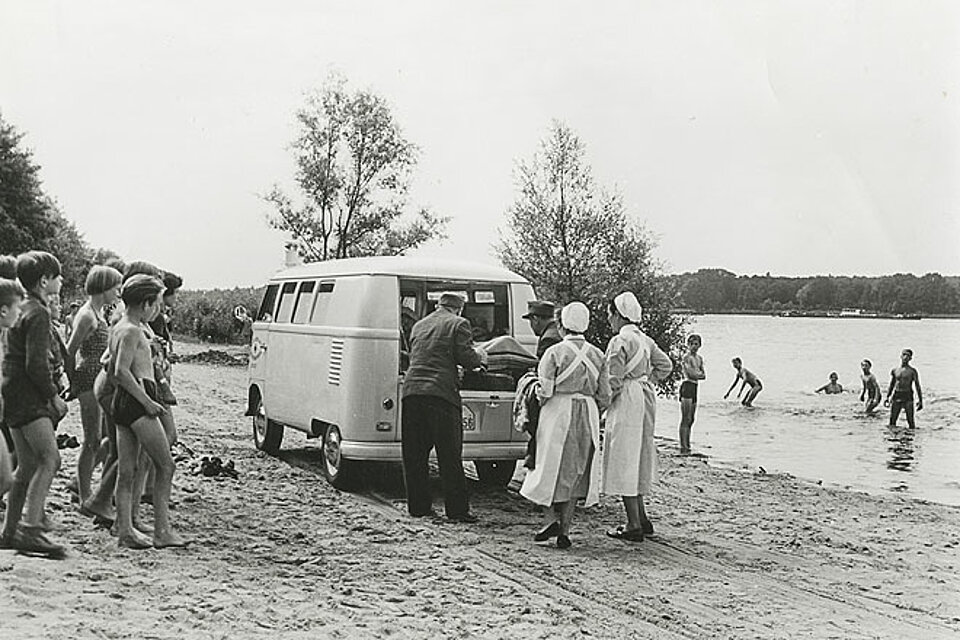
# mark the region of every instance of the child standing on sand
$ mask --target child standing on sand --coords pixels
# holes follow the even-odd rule
[[[149,342],[144,334],[143,323],[155,316],[164,286],[158,279],[144,274],[131,276],[123,285],[121,296],[125,306],[124,317],[119,321],[110,337],[111,368],[117,385],[112,405],[117,431],[119,468],[116,492],[118,539],[120,546],[135,548],[182,546],[186,543],[173,529],[169,521],[169,499],[175,466],[170,453],[170,445],[159,419],[165,408],[160,404]],[[133,527],[133,502],[139,499],[136,478],[138,452],[142,448],[150,458],[155,470],[154,507],[155,522],[152,541]]]
[[[904,349],[901,354],[901,366],[893,369],[891,373],[891,379],[884,405],[891,408],[889,426],[895,427],[900,411],[904,409],[910,429],[915,427],[914,416],[913,389],[914,385],[917,393],[916,411],[922,410],[923,406],[922,394],[918,371],[909,364],[912,359],[913,353],[911,349]]]
[[[751,388],[742,401],[742,405],[748,407],[752,407],[752,402],[762,389],[762,383],[758,377],[743,366],[740,358],[736,357],[732,359],[732,365],[737,371],[734,381],[724,396],[726,400],[739,380],[743,380],[742,386],[738,392],[737,398],[739,398],[748,384]]]
[[[701,336],[692,333],[687,339],[688,351],[682,358],[682,366],[684,379],[680,387],[681,419],[679,427],[680,449],[681,456],[691,454],[690,437],[691,430],[694,422],[698,398],[698,383],[706,378],[703,359],[698,353],[702,343]]]
[[[859,400],[865,402],[864,409],[866,414],[872,414],[875,409],[881,402],[882,394],[879,384],[875,376],[871,371],[872,364],[870,360],[864,359],[861,363],[861,368],[863,372],[861,376],[862,384],[862,390]]]
[[[2,391],[5,423],[12,437],[17,456],[18,464],[13,484],[7,496],[6,515],[0,537],[0,547],[56,558],[64,557],[66,549],[46,538],[47,524],[44,520],[45,501],[52,481],[60,467],[61,461],[55,438],[54,425],[67,413],[67,405],[59,395],[50,362],[51,344],[51,317],[47,297],[59,293],[62,282],[60,262],[52,254],[41,251],[29,251],[17,257],[17,277],[28,294],[20,309],[21,314],[15,325],[7,331],[2,374]]]

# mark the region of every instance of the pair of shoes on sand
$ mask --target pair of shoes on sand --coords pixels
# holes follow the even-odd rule
[[[225,463],[218,457],[211,458],[204,456],[201,460],[199,472],[202,476],[209,477],[224,476],[236,479],[240,476],[235,469],[233,460],[229,460]]]
[[[65,434],[57,434],[56,439],[58,449],[75,448],[80,447],[80,444],[76,436]]]
[[[42,526],[28,526],[21,523],[11,535],[0,535],[0,549],[12,549],[21,554],[34,556],[45,557],[52,559],[62,559],[66,557],[66,548],[51,541],[47,538]]]

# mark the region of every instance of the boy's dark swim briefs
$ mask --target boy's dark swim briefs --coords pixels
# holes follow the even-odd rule
[[[693,381],[686,380],[681,383],[680,390],[680,399],[690,399],[696,402],[698,398],[698,384]]]
[[[114,420],[117,425],[129,427],[137,420],[147,415],[145,409],[141,403],[125,389],[121,386],[117,385],[112,404],[112,411]],[[158,398],[157,387],[154,381],[150,379],[141,379],[141,383],[148,397],[154,401],[159,402]]]

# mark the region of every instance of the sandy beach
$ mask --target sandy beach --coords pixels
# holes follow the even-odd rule
[[[240,366],[180,363],[175,369],[176,413],[181,439],[197,456],[180,460],[174,488],[175,524],[193,541],[186,549],[134,551],[119,549],[109,532],[95,527],[72,507],[66,485],[75,467],[77,449],[64,449],[62,468],[52,490],[49,510],[63,528],[52,537],[69,545],[69,558],[55,562],[0,551],[0,638],[49,638],[493,638],[954,638],[960,636],[960,509],[889,494],[877,496],[829,488],[784,475],[717,465],[707,459],[678,457],[673,441],[660,440],[661,484],[647,506],[657,534],[636,545],[607,538],[603,532],[621,522],[622,507],[612,498],[576,515],[570,551],[531,541],[541,519],[537,508],[510,490],[489,490],[470,482],[473,508],[482,520],[473,526],[407,518],[397,467],[374,469],[362,490],[340,493],[322,479],[318,443],[288,430],[279,459],[255,451],[244,407],[246,369]],[[198,475],[201,455],[233,460],[240,479]],[[60,431],[80,435],[78,409],[74,403]],[[207,347],[184,345],[181,351],[197,353]]]

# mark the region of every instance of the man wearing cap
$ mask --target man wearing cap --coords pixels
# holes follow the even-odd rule
[[[413,517],[434,515],[429,484],[428,460],[430,451],[435,448],[443,487],[446,517],[456,522],[475,522],[477,517],[470,513],[462,464],[462,409],[458,386],[457,364],[468,370],[483,366],[485,354],[473,346],[470,323],[460,316],[465,301],[457,294],[444,292],[435,311],[413,324],[410,340],[410,365],[405,375],[402,396],[402,453],[408,510]]]
[[[560,342],[562,338],[559,334],[555,319],[555,307],[553,302],[534,300],[527,303],[528,311],[523,317],[529,321],[532,330],[538,337],[536,354],[538,361],[549,347]]]
[[[523,317],[528,320],[532,330],[539,337],[536,352],[537,359],[540,360],[547,349],[562,340],[557,327],[555,306],[553,302],[547,301],[534,300],[527,303],[528,311]],[[524,464],[527,469],[535,469],[536,449],[536,435],[540,409],[539,402],[535,394],[530,394],[527,410],[528,420],[526,430],[530,434]]]

